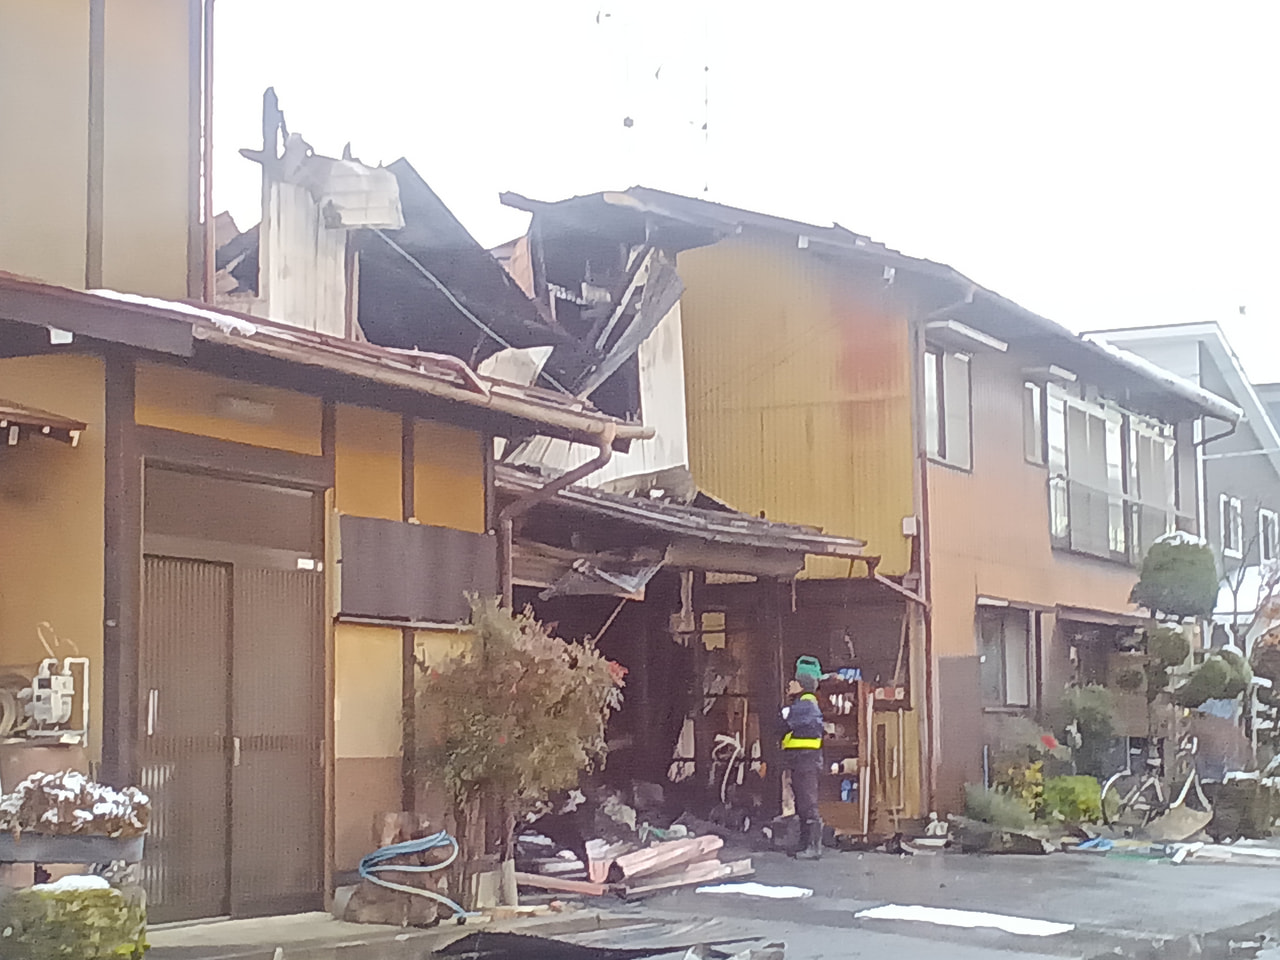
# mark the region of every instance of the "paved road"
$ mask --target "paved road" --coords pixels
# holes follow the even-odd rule
[[[671,922],[672,926],[631,929],[624,934],[605,931],[573,938],[579,942],[607,945],[685,943],[751,936],[787,942],[787,960],[832,960],[855,957],[880,957],[901,960],[1008,960],[1012,957],[1108,957],[1217,960],[1252,957],[1280,959],[1280,867],[1169,863],[1063,854],[1044,857],[990,857],[946,854],[908,858],[871,853],[830,855],[818,864],[802,864],[777,855],[756,856],[759,883],[803,885],[815,891],[807,900],[774,901],[682,891],[652,900],[633,910],[638,917]],[[993,930],[969,930],[915,922],[855,919],[858,911],[888,903],[979,911],[1072,924],[1074,930],[1048,937],[1020,936]]]

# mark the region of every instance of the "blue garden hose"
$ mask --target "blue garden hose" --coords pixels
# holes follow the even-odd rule
[[[364,857],[359,864],[359,875],[370,882],[391,890],[425,897],[441,904],[453,911],[455,920],[478,915],[468,912],[454,901],[436,892],[383,879],[376,875],[383,872],[430,873],[445,869],[455,862],[459,854],[459,847],[456,839],[444,830],[425,838],[403,842],[384,847]],[[450,855],[441,863],[423,866],[388,863],[397,858],[422,853],[445,846],[452,847]]]

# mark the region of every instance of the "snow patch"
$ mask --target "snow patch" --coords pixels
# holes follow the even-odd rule
[[[235,316],[178,301],[173,301],[104,289],[95,289],[87,292],[106,299],[164,310],[211,323],[223,333],[251,336],[257,332],[257,328],[254,324]]]
[[[1244,412],[1228,400],[1199,386],[1195,383],[1160,367],[1141,356],[1116,346],[1100,335],[1087,335],[1084,339],[1098,347],[1117,361],[1148,378],[1163,385],[1173,392],[1198,403],[1215,417],[1232,423],[1239,422]]]
[[[855,919],[875,919],[911,921],[966,928],[991,928],[1018,935],[1045,937],[1068,932],[1074,929],[1074,924],[1063,923],[965,910],[909,905],[889,904],[855,913]]]
[[[51,883],[34,885],[30,888],[35,892],[50,893],[68,893],[110,889],[110,884],[104,877],[87,875],[69,875]]]
[[[749,882],[745,883],[729,883],[697,887],[696,893],[728,894],[775,899],[801,899],[813,896],[813,890],[800,887],[780,885],[774,886],[757,883]]]
[[[1207,541],[1203,538],[1195,534],[1180,530],[1176,530],[1156,538],[1155,543],[1194,546],[1208,546]]]

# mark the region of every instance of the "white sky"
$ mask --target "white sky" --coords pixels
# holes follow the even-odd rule
[[[273,84],[291,129],[331,156],[350,140],[355,156],[372,163],[407,157],[481,242],[492,246],[522,232],[527,218],[498,204],[502,189],[549,200],[637,183],[818,223],[836,222],[914,255],[949,263],[984,285],[1076,329],[1214,319],[1222,323],[1255,381],[1280,380],[1280,55],[1280,2],[1079,2],[1067,4],[973,0],[828,0],[764,4],[703,0],[216,0],[215,203],[245,228],[258,220],[258,172],[237,150],[260,145],[261,93]]]

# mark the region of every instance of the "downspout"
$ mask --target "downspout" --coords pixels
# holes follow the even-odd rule
[[[563,474],[542,487],[523,496],[506,505],[499,513],[497,522],[499,541],[499,572],[502,603],[509,610],[513,605],[513,537],[514,521],[539,503],[554,497],[560,491],[574,484],[607,465],[612,457],[612,448],[617,429],[615,424],[608,423],[597,440],[598,452],[594,458]]]

